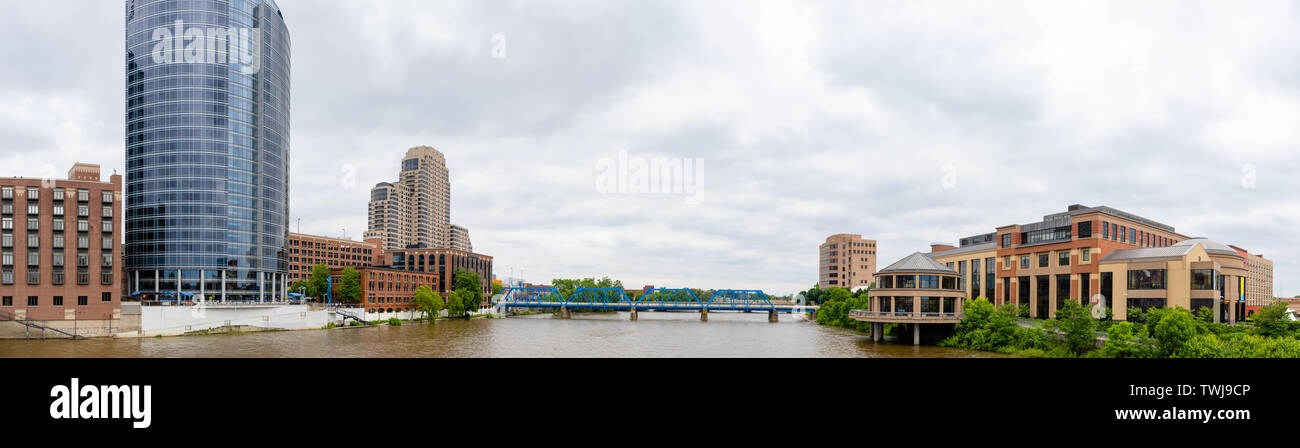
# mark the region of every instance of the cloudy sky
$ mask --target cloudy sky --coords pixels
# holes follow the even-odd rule
[[[646,285],[760,289],[782,294],[808,288],[817,280],[817,246],[831,233],[858,233],[879,241],[881,267],[930,244],[1035,221],[1075,203],[1110,206],[1172,225],[1181,233],[1235,244],[1274,259],[1278,294],[1300,295],[1300,193],[1300,1],[1028,2],[958,1],[575,1],[279,0],[293,35],[292,214],[305,233],[359,237],[365,230],[368,187],[397,177],[401,155],[411,146],[431,145],[446,153],[452,173],[454,222],[470,228],[476,251],[495,256],[498,276],[523,273],[529,280],[609,275],[633,287]],[[118,0],[0,1],[0,114],[0,175],[62,174],[75,161],[99,163],[108,171],[124,169],[123,2]],[[636,194],[613,186],[636,186],[641,164],[656,160],[700,163],[699,194]],[[695,186],[684,174],[667,180]]]

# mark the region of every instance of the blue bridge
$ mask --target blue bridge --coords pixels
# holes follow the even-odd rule
[[[502,294],[495,301],[495,305],[507,312],[514,309],[535,309],[558,310],[562,319],[570,318],[573,311],[629,311],[633,320],[637,320],[639,311],[684,312],[700,313],[702,321],[707,321],[709,312],[768,312],[770,322],[777,322],[779,314],[794,314],[815,313],[818,307],[795,303],[774,301],[761,290],[718,290],[707,300],[702,300],[690,289],[649,289],[634,300],[629,298],[625,290],[614,288],[578,288],[567,299],[554,287],[510,287],[502,290]]]

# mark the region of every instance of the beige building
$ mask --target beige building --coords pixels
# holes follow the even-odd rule
[[[1273,262],[1258,254],[1251,254],[1245,249],[1233,245],[1229,246],[1243,256],[1247,271],[1247,279],[1245,295],[1245,304],[1248,315],[1263,307],[1271,304],[1276,300],[1273,281]]]
[[[839,287],[854,290],[870,287],[874,281],[874,274],[876,267],[877,241],[864,239],[861,235],[851,234],[840,234],[829,237],[819,248],[819,288],[826,289]]]
[[[449,172],[444,154],[431,147],[421,146],[410,149],[403,159],[400,181],[393,183],[381,183],[372,189],[372,197],[369,207],[369,227],[364,239],[380,239],[384,249],[394,250],[412,247],[437,248],[451,248],[450,199]]]
[[[852,310],[850,317],[856,320],[872,323],[872,333],[875,340],[879,341],[885,324],[907,324],[911,326],[914,344],[921,344],[921,324],[955,324],[961,321],[964,301],[968,296],[962,290],[958,273],[925,254],[915,253],[874,274],[879,284],[869,292],[869,310]]]
[[[1138,310],[1166,307],[1180,307],[1196,312],[1208,307],[1219,322],[1234,323],[1242,318],[1241,294],[1247,274],[1242,254],[1225,245],[1202,237],[1183,241],[1168,247],[1129,249],[1113,251],[1100,260],[1101,295],[1108,298],[1105,305],[1111,307],[1114,320],[1130,320]]]
[[[449,235],[449,248],[466,252],[473,252],[473,247],[468,229],[457,225],[451,225]]]
[[[961,248],[943,244],[932,244],[929,257],[957,273],[958,289],[963,290],[968,298],[986,297],[991,302],[995,302],[998,248],[995,240],[996,234],[988,234],[975,237],[963,238]]]

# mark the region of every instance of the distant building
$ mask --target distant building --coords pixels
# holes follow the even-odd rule
[[[451,225],[449,235],[449,247],[452,249],[468,252],[473,252],[473,247],[468,229],[457,225]]]
[[[93,325],[93,321],[112,322],[120,319],[123,298],[119,263],[122,258],[122,216],[119,205],[123,203],[123,175],[113,174],[108,182],[101,181],[100,166],[78,163],[68,173],[67,179],[45,180],[38,178],[0,178],[0,254],[0,320],[72,321],[84,319],[83,325]]]
[[[382,182],[372,189],[369,207],[368,230],[365,235],[365,239],[380,238],[384,249],[393,250],[412,248],[451,248],[451,240],[449,171],[447,167],[445,155],[432,147],[421,146],[410,149],[403,159],[399,182]]]
[[[448,293],[454,290],[455,273],[459,268],[478,274],[480,279],[479,291],[484,298],[490,297],[493,274],[493,257],[475,253],[445,248],[443,249],[409,249],[385,251],[385,266],[411,271],[437,274],[439,281],[434,288],[435,292]]]
[[[1234,245],[1230,247],[1243,256],[1245,260],[1247,272],[1245,299],[1245,309],[1247,317],[1252,315],[1261,308],[1271,304],[1275,301],[1273,279],[1273,262],[1257,254],[1250,254],[1247,250]]]
[[[851,234],[840,234],[828,237],[824,243],[819,246],[819,288],[826,289],[839,287],[855,290],[869,287],[874,282],[873,275],[876,268],[877,242],[865,239],[861,235]]]

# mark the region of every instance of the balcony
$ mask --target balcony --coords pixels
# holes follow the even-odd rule
[[[858,321],[878,323],[907,323],[930,324],[956,324],[966,317],[964,313],[953,312],[941,313],[909,312],[894,312],[859,310],[850,311],[849,317]]]

